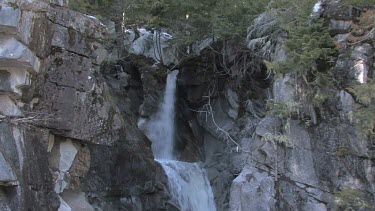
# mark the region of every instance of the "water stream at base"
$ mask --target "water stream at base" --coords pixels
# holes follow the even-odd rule
[[[177,161],[173,153],[175,128],[175,100],[176,82],[178,70],[174,70],[168,74],[166,87],[163,101],[157,113],[145,126],[146,134],[152,142],[152,150],[156,159],[162,166],[168,177],[168,182],[171,195],[171,198],[176,206],[182,211],[216,211],[214,199],[211,187],[205,171],[200,165],[200,163],[190,163]]]

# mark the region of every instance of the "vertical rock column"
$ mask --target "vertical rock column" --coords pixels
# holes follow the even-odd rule
[[[33,135],[29,134],[28,127],[23,123],[35,117],[24,111],[24,105],[23,94],[31,85],[31,78],[39,73],[41,68],[42,52],[44,52],[48,37],[41,33],[50,29],[39,30],[38,20],[42,18],[49,7],[48,3],[41,1],[19,1],[13,2],[1,1],[0,6],[0,173],[0,210],[26,210],[33,208],[40,207],[40,210],[52,210],[58,208],[58,202],[50,184],[50,175],[48,170],[47,155],[39,152],[43,147],[42,143],[43,137],[36,134],[43,131],[48,133],[48,130],[39,129]],[[40,36],[35,36],[38,30],[41,32]],[[39,48],[39,52],[34,50]]]
[[[22,95],[22,89],[30,85],[30,74],[38,73],[40,66],[40,61],[32,51],[26,46],[20,42],[17,28],[20,21],[21,13],[20,8],[15,8],[5,5],[0,5],[0,75],[0,124],[6,124],[10,121],[16,122],[16,121],[24,116],[19,107],[22,103],[21,99]],[[7,160],[11,158],[2,155],[3,151],[7,150],[6,147],[1,147],[0,152],[0,166],[2,174],[0,180],[0,185],[17,185],[18,183],[12,169]],[[1,131],[3,135],[5,131]]]

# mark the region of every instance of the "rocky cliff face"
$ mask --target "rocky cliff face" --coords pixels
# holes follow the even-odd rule
[[[334,68],[334,74],[340,83],[335,89],[325,89],[335,97],[328,100],[324,106],[327,113],[322,113],[307,102],[302,103],[305,120],[285,119],[266,114],[266,100],[293,105],[296,100],[293,74],[271,81],[265,72],[255,73],[241,87],[234,84],[233,80],[210,73],[210,52],[200,52],[200,56],[183,62],[179,66],[179,99],[178,116],[182,118],[179,127],[183,128],[184,121],[190,130],[179,130],[178,138],[192,134],[192,139],[183,141],[180,150],[183,155],[184,146],[195,146],[188,151],[194,150],[202,156],[197,158],[204,161],[214,192],[218,210],[329,210],[354,209],[371,210],[374,205],[374,143],[370,140],[364,140],[353,123],[354,99],[345,89],[353,80],[364,84],[368,78],[373,78],[373,28],[364,27],[365,20],[374,19],[373,8],[347,8],[336,2],[323,5],[314,15],[324,18],[339,52],[337,57],[331,64]],[[286,37],[280,33],[271,55],[264,55],[266,60],[271,58],[273,62],[286,60],[287,55],[279,43]],[[254,26],[261,25],[262,21],[274,21],[267,14],[263,14],[255,21]],[[131,52],[139,43],[139,38],[127,45]],[[159,99],[161,95],[145,92],[145,97],[153,96],[152,100]],[[249,47],[251,50],[252,40],[259,38],[249,34]],[[155,62],[163,62],[145,52],[146,57],[153,58]],[[144,101],[143,109],[155,104]],[[213,88],[214,83],[220,84]],[[143,73],[144,78],[149,74]]]
[[[192,47],[191,59],[180,60],[170,43],[171,35],[140,30],[139,37],[130,32],[124,37],[125,48],[130,54],[124,59],[118,60],[103,44],[110,31],[95,18],[70,10],[65,1],[2,1],[0,5],[0,210],[176,210],[169,202],[168,188],[163,170],[153,159],[150,143],[142,131],[140,122],[146,121],[156,112],[161,101],[167,72],[173,68],[179,68],[176,113],[177,124],[176,151],[182,161],[203,161],[213,189],[218,210],[339,210],[347,208],[369,210],[374,207],[375,183],[374,142],[362,140],[353,123],[354,99],[344,88],[350,81],[357,80],[362,83],[374,76],[374,30],[363,27],[362,17],[374,17],[374,8],[343,8],[335,4],[325,5],[319,13],[329,25],[331,36],[335,38],[339,53],[334,63],[335,73],[341,82],[339,88],[327,90],[337,96],[327,102],[329,112],[324,118],[307,103],[304,110],[308,119],[282,119],[266,113],[266,101],[272,99],[277,102],[291,103],[295,101],[292,74],[272,81],[263,67],[249,75],[242,84],[212,70],[212,52],[203,49],[213,41],[205,40]],[[278,42],[272,54],[266,56],[274,61],[284,60],[287,56]],[[256,21],[272,20],[267,14],[263,14]],[[249,36],[249,45],[256,37]],[[239,59],[232,55],[227,60]],[[277,40],[283,40],[283,34]]]
[[[142,96],[142,87],[140,78],[135,74],[124,72],[120,65],[118,72],[106,74],[104,78],[99,68],[107,53],[101,43],[108,34],[106,27],[95,18],[68,9],[65,1],[57,2],[33,1],[2,1],[0,7],[0,76],[0,115],[0,170],[0,210],[95,210],[153,210],[166,207],[168,198],[164,185],[165,177],[160,167],[153,159],[149,141],[138,129],[136,124],[137,112]]]
[[[253,109],[254,105],[248,103],[244,105],[245,112],[236,119],[231,121],[230,111],[223,115],[226,111],[218,106],[215,113],[217,122],[223,122],[219,125],[230,133],[243,149],[228,155],[221,155],[225,144],[220,148],[210,146],[218,141],[223,134],[207,123],[201,124],[209,132],[205,135],[206,155],[213,158],[207,160],[212,183],[216,190],[218,206],[224,209],[237,210],[329,210],[354,209],[371,210],[374,206],[374,143],[370,140],[364,140],[353,125],[354,100],[352,96],[344,90],[339,89],[331,90],[326,89],[326,93],[334,93],[335,98],[329,100],[327,105],[329,114],[319,114],[307,104],[303,105],[305,114],[308,118],[304,121],[298,120],[285,120],[272,116],[259,117]],[[341,7],[337,2],[324,6],[319,13],[329,24],[331,36],[335,38],[339,53],[337,60],[333,61],[335,65],[335,75],[340,78],[342,89],[351,81],[356,80],[361,83],[366,83],[366,79],[373,77],[373,28],[365,30],[362,25],[369,16],[374,20],[373,8],[353,8]],[[268,89],[272,91],[272,99],[277,102],[293,104],[295,99],[292,74],[276,80]],[[285,55],[277,46],[272,60],[277,61],[285,59]],[[236,98],[227,92],[225,99],[232,105],[231,101]],[[237,101],[237,105],[231,108],[241,107],[245,101]],[[223,162],[216,162],[219,156]],[[255,100],[250,98],[250,103]],[[241,91],[236,94],[241,95]]]

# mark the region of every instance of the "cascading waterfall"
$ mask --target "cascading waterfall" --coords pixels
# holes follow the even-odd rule
[[[172,200],[179,209],[183,211],[216,211],[212,190],[205,171],[200,165],[200,163],[188,163],[175,160],[173,149],[174,149],[175,117],[175,100],[176,82],[178,70],[174,70],[168,74],[166,87],[162,104],[161,104],[157,113],[153,118],[142,126],[144,129],[148,137],[152,142],[152,148],[155,158],[162,166],[168,177],[168,182]]]
[[[179,206],[180,210],[185,211],[216,211],[214,199],[211,187],[205,172],[202,168],[199,163],[190,163],[172,160],[157,160],[163,167],[168,177],[169,185],[170,190],[172,198],[175,204]]]
[[[173,152],[174,144],[174,138],[175,126],[174,122],[175,110],[175,101],[176,81],[178,70],[175,70],[168,74],[165,92],[163,101],[159,108],[159,110],[156,115],[152,117],[151,121],[147,123],[146,132],[148,137],[152,142],[152,150],[155,158],[159,159],[168,160],[173,160],[174,158]]]

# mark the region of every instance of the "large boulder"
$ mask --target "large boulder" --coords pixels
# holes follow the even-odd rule
[[[84,57],[80,57],[75,54],[64,51],[60,53],[57,52],[48,58],[50,65],[46,72],[44,72],[43,82],[40,87],[40,99],[39,103],[35,108],[41,112],[52,115],[56,117],[46,122],[47,126],[55,129],[55,133],[76,139],[88,141],[95,144],[111,145],[118,140],[121,132],[121,118],[117,109],[112,103],[110,99],[107,86],[99,75],[97,69],[90,60]]]
[[[274,210],[276,201],[276,194],[274,177],[267,172],[255,168],[251,166],[245,166],[240,175],[236,177],[233,181],[231,188],[230,203],[229,211],[239,211],[258,210],[267,211]]]

